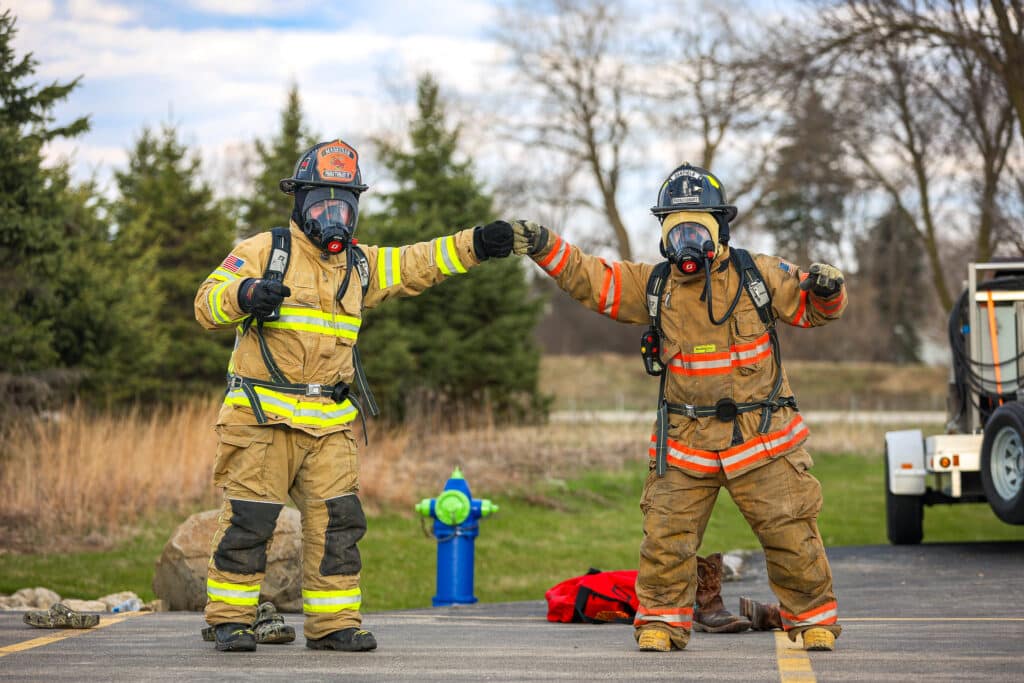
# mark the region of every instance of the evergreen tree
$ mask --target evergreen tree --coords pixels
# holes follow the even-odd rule
[[[17,59],[13,46],[16,19],[9,9],[0,14],[0,157],[0,257],[4,273],[0,281],[0,315],[4,328],[0,338],[0,370],[17,374],[43,370],[54,366],[60,361],[54,345],[55,326],[53,322],[59,307],[55,277],[60,271],[66,244],[62,230],[65,220],[62,195],[68,184],[66,167],[44,168],[42,147],[56,138],[77,136],[89,129],[87,117],[78,118],[66,125],[54,125],[53,108],[67,97],[78,84],[79,78],[64,84],[55,83],[42,87],[29,81],[38,65],[30,53]]]
[[[157,289],[148,306],[155,316],[153,335],[157,346],[167,345],[156,373],[162,387],[158,398],[164,399],[177,392],[211,386],[222,381],[233,340],[232,331],[213,333],[204,330],[195,322],[193,304],[198,287],[232,247],[237,227],[222,203],[214,199],[212,188],[200,179],[200,159],[181,142],[174,127],[166,124],[159,134],[145,128],[131,152],[127,169],[116,174],[120,196],[113,210],[118,230],[114,246],[123,269],[149,267],[148,274]]]
[[[844,170],[840,128],[832,114],[824,108],[821,97],[812,89],[799,103],[789,125],[781,131],[786,143],[778,150],[775,168],[761,215],[765,227],[777,240],[777,252],[805,267],[815,260],[826,260],[822,252],[833,255],[840,236],[839,220],[844,216],[846,197],[853,183]]]
[[[500,415],[525,414],[544,409],[544,402],[537,390],[539,354],[532,337],[541,305],[532,297],[520,262],[510,259],[489,261],[465,275],[455,276],[415,298],[390,302],[379,310],[369,311],[359,341],[366,364],[368,377],[387,415],[398,416],[407,412],[489,405]],[[418,80],[418,117],[411,122],[410,151],[379,141],[381,160],[393,176],[398,188],[383,196],[384,211],[363,219],[358,235],[365,243],[392,246],[424,241],[492,220],[492,202],[472,175],[471,161],[456,161],[459,129],[448,129],[437,82],[428,75]]]
[[[317,142],[305,124],[297,84],[293,83],[288,92],[287,104],[280,117],[281,123],[280,129],[275,137],[265,142],[257,139],[254,144],[259,170],[253,178],[250,195],[241,199],[242,211],[241,237],[249,237],[277,226],[286,225],[292,210],[293,198],[279,190],[279,181],[292,175],[296,162],[302,154]]]
[[[927,315],[927,267],[924,253],[918,246],[913,226],[898,207],[892,205],[887,212],[871,227],[857,248],[860,278],[873,285],[872,302],[880,319],[876,340],[879,347],[888,350],[883,361],[899,363],[920,363],[921,338],[918,331]]]

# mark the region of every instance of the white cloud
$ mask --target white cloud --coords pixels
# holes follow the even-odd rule
[[[121,24],[133,21],[138,17],[138,11],[117,3],[100,0],[69,0],[68,9],[72,20],[78,22],[98,22],[106,24]]]
[[[43,21],[48,19],[53,15],[54,7],[52,0],[8,0],[7,4],[10,8],[17,19],[21,22]]]
[[[259,16],[266,17],[292,15],[302,12],[316,4],[313,0],[292,0],[288,2],[282,2],[278,0],[189,0],[188,5],[197,10],[212,14],[247,17]]]

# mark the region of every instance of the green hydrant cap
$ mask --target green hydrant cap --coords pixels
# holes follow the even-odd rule
[[[485,499],[481,501],[481,516],[485,517],[493,513],[498,512],[499,506],[493,503],[489,499]]]
[[[469,499],[463,492],[456,490],[444,490],[437,498],[435,504],[435,516],[441,522],[450,526],[455,526],[463,522],[469,517],[471,510],[471,503]]]

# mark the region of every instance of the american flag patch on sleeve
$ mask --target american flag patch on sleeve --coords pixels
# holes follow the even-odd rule
[[[244,265],[245,261],[235,255],[231,254],[223,261],[220,267],[233,273],[237,273],[240,268]]]

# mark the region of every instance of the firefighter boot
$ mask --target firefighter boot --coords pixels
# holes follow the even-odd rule
[[[733,615],[726,610],[720,594],[723,571],[723,562],[721,553],[716,553],[705,558],[697,557],[697,580],[696,603],[693,621],[694,630],[715,633],[737,633],[750,629],[751,623],[749,619]]]
[[[225,623],[214,626],[214,633],[217,650],[226,652],[237,651],[255,651],[257,646],[255,634],[249,625],[241,623]]]
[[[739,611],[742,616],[748,618],[751,622],[751,629],[759,631],[783,629],[778,604],[761,603],[746,597],[739,597]]]
[[[353,652],[370,651],[378,646],[372,633],[366,630],[351,627],[330,633],[322,638],[306,640],[306,646],[311,649],[320,650],[335,650]]]
[[[285,624],[283,616],[278,613],[272,602],[266,602],[259,605],[255,620],[252,625],[257,644],[281,644],[295,641],[295,631],[293,627]],[[216,640],[214,626],[207,626],[200,631],[203,641],[213,642]]]
[[[818,627],[808,629],[802,633],[803,645],[803,649],[811,651],[832,651],[834,648],[835,637],[833,633],[827,629]]]
[[[659,629],[645,628],[640,631],[637,640],[638,648],[643,651],[653,651],[666,652],[671,650],[673,646],[669,634],[664,631]]]

